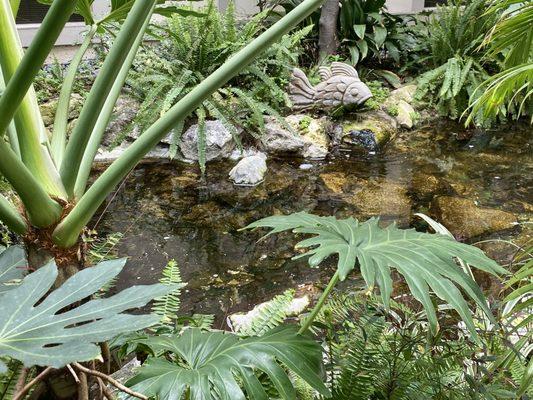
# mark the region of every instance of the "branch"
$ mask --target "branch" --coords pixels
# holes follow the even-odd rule
[[[12,400],[22,400],[34,385],[42,381],[53,369],[52,367],[47,367],[46,369],[41,372],[38,376],[31,381],[19,392],[15,394]]]
[[[87,368],[78,363],[73,363],[72,365],[79,370],[89,375],[91,375],[101,379],[116,387],[117,389],[134,397],[138,398],[142,400],[148,400],[148,397],[140,393],[133,391],[116,380],[109,376],[101,372]]]

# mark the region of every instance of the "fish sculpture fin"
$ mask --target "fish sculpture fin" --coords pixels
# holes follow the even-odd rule
[[[333,75],[342,75],[352,77],[358,80],[360,80],[357,72],[353,66],[340,62],[333,62],[331,65],[331,70]]]
[[[321,67],[320,67],[318,72],[321,79],[321,81],[325,81],[331,78],[332,74],[331,69],[328,67],[323,66]]]
[[[303,71],[298,68],[294,68],[292,76],[289,85],[290,99],[293,104],[293,107],[299,109],[304,109],[313,107],[316,91],[309,81],[307,77]]]

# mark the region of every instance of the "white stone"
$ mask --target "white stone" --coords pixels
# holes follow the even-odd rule
[[[266,159],[266,155],[262,153],[258,153],[241,159],[230,172],[229,175],[230,179],[237,185],[244,186],[254,186],[260,183],[264,180],[264,176],[267,170]]]

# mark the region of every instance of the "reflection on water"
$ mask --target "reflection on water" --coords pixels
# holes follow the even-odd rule
[[[373,215],[383,215],[383,220],[396,220],[405,226],[415,223],[412,217],[413,212],[428,212],[432,197],[445,194],[471,198],[484,206],[501,208],[515,213],[523,220],[530,217],[532,180],[531,133],[528,126],[518,128],[518,133],[499,132],[493,135],[479,134],[470,141],[457,141],[455,131],[461,133],[459,127],[439,126],[404,133],[379,154],[371,155],[361,152],[339,152],[326,161],[315,163],[311,170],[298,169],[302,160],[268,160],[268,170],[265,182],[254,188],[235,187],[226,177],[233,163],[222,162],[208,165],[205,177],[200,176],[197,166],[174,162],[141,165],[133,172],[108,207],[97,228],[102,234],[119,231],[125,235],[119,247],[119,254],[130,258],[118,284],[118,289],[135,284],[154,283],[169,259],[176,259],[181,267],[182,276],[189,284],[182,298],[183,312],[214,313],[220,318],[229,312],[246,309],[289,288],[301,287],[325,279],[331,275],[331,265],[320,270],[308,268],[305,260],[292,261],[294,238],[285,234],[272,237],[260,242],[261,232],[238,232],[240,228],[261,217],[304,210],[320,214],[350,215],[363,219]]]

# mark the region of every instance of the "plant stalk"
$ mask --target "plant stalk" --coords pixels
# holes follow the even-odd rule
[[[30,47],[24,55],[11,9],[9,0],[0,0],[0,62],[6,87],[0,99],[0,137],[4,136],[14,118],[21,157],[23,162],[44,188],[51,194],[58,197],[65,197],[65,192],[57,170],[47,149],[48,139],[40,112],[35,92],[31,85],[44,60],[55,40],[61,29],[54,25],[62,22],[59,18],[65,11],[60,9],[62,0],[55,1]],[[13,132],[11,128],[11,136],[14,149],[17,149],[13,136]]]
[[[58,221],[62,211],[62,207],[52,199],[28,169],[17,156],[5,140],[0,138],[0,172],[9,182],[12,186],[24,205],[31,223],[35,226],[41,228],[47,227]]]
[[[99,115],[82,158],[74,189],[74,197],[77,199],[81,198],[85,192],[94,159],[100,146],[104,134],[112,115],[116,103],[118,99],[125,81],[129,73],[131,66],[144,37],[145,32],[150,22],[151,14],[146,18],[145,23],[138,34],[137,38],[121,68],[111,90]]]
[[[26,222],[13,205],[0,193],[0,220],[12,231],[18,234],[23,234],[27,231],[27,226]]]
[[[330,293],[338,282],[339,280],[339,271],[337,270],[331,279],[326,288],[320,297],[317,303],[313,309],[310,315],[306,319],[304,324],[297,333],[302,334],[306,332],[310,327],[323,306]]]
[[[6,75],[6,90],[0,100],[0,136],[3,134],[32,84],[34,79],[55,43],[64,26],[70,17],[76,6],[78,0],[54,0],[31,44],[24,55],[12,77]],[[15,43],[11,37],[13,28],[16,36],[16,27],[9,0],[1,0],[0,5],[0,44],[13,46],[8,53],[11,58],[19,55],[22,51],[18,37]],[[3,54],[1,62],[3,68],[6,61]],[[8,43],[4,42],[9,39]]]
[[[69,111],[69,106],[75,79],[79,66],[93,39],[97,29],[97,25],[92,25],[87,32],[83,41],[73,58],[69,66],[62,85],[60,93],[54,121],[51,143],[51,153],[57,167],[59,167],[62,161],[66,144],[68,119]]]
[[[69,247],[76,242],[79,234],[106,198],[137,163],[179,122],[183,120],[192,112],[207,98],[252,62],[263,51],[279,39],[293,27],[309,15],[322,4],[323,0],[306,0],[245,47],[238,52],[177,103],[134,142],[95,182],[83,196],[71,212],[58,226],[53,234],[54,242],[62,247]]]
[[[157,0],[136,0],[107,56],[82,109],[76,125],[67,144],[60,170],[61,176],[69,197],[73,198],[75,184],[81,162],[88,142],[107,98],[119,73],[121,67],[124,63],[146,20],[152,13]]]

